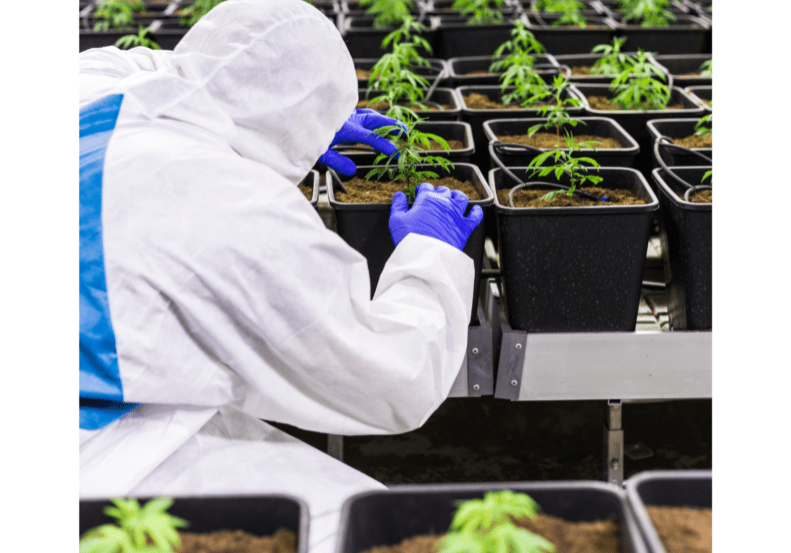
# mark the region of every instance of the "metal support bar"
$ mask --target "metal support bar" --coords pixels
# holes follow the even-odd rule
[[[620,487],[623,482],[624,447],[624,433],[622,427],[622,403],[620,399],[608,401],[608,414],[604,426],[604,446],[605,480]]]
[[[335,435],[329,434],[328,437],[327,453],[332,457],[342,462],[343,462],[343,435]]]

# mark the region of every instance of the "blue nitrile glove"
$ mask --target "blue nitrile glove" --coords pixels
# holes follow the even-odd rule
[[[371,146],[378,152],[390,156],[398,149],[388,140],[374,133],[375,129],[385,126],[397,125],[407,129],[403,123],[378,113],[371,109],[356,109],[336,134],[328,150],[320,157],[317,161],[344,175],[350,176],[356,173],[356,165],[351,160],[331,148],[336,145],[343,143],[361,143]]]
[[[462,250],[472,232],[484,218],[481,206],[473,206],[468,216],[464,216],[469,200],[464,193],[441,186],[436,189],[430,183],[422,183],[417,189],[415,202],[411,210],[408,209],[408,201],[403,192],[396,192],[393,198],[389,223],[389,228],[396,247],[410,232],[438,239],[458,249]]]

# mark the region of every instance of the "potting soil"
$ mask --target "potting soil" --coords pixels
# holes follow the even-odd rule
[[[571,76],[587,76],[591,74],[590,72],[593,66],[575,66],[571,68]]]
[[[484,94],[476,93],[470,93],[469,95],[465,95],[464,98],[467,107],[472,109],[491,110],[500,110],[504,109],[509,110],[519,110],[536,108],[547,104],[538,104],[529,108],[524,108],[518,104],[505,105],[498,101],[494,101]]]
[[[542,536],[555,545],[555,553],[617,553],[621,551],[620,540],[620,527],[616,520],[589,522],[569,522],[553,516],[539,513],[536,520],[525,519],[518,521],[517,525]],[[443,537],[442,535],[429,535],[409,538],[394,546],[382,546],[369,549],[364,553],[438,553],[437,541]]]
[[[646,506],[647,512],[667,552],[699,553],[712,553],[712,510],[705,508]]]
[[[584,186],[584,191],[599,199],[595,201],[578,194],[570,196],[564,193],[557,194],[552,200],[547,201],[540,199],[552,189],[520,189],[514,193],[514,206],[518,208],[583,207],[591,206],[634,205],[643,205],[647,202],[630,191],[618,189],[609,189],[591,186]],[[510,207],[508,201],[509,189],[501,189],[496,191],[499,204],[505,207]],[[608,201],[601,201],[601,197],[606,197]]]
[[[295,534],[289,530],[280,529],[272,537],[259,537],[240,530],[223,530],[205,534],[197,534],[186,532],[180,532],[182,546],[181,553],[297,553],[297,539]]]
[[[498,73],[492,73],[488,71],[484,70],[479,70],[471,72],[465,74],[465,76],[484,76],[495,75]]]
[[[705,189],[694,194],[690,194],[690,199],[688,200],[692,203],[712,203],[712,194],[713,190]],[[676,194],[679,198],[683,200],[686,193],[682,192]],[[708,181],[705,185],[709,185]]]
[[[688,148],[712,148],[712,134],[702,137],[694,134],[683,138],[673,138],[672,141],[676,144]]]
[[[496,137],[502,142],[527,145],[540,148],[566,148],[566,144],[564,138],[554,133],[546,132],[537,132],[532,137],[527,134],[522,135],[500,136]],[[597,150],[602,149],[625,148],[619,141],[609,137],[603,137],[595,135],[573,135],[574,145],[578,145],[582,142],[588,142],[595,141],[601,143],[594,145]]]
[[[586,96],[591,109],[607,111],[624,111],[617,104],[610,101],[610,99],[604,96]],[[672,105],[668,105],[665,109],[670,110],[679,110],[686,109],[686,106],[682,103]]]
[[[356,106],[357,109],[362,109],[366,108],[384,110],[388,109],[390,106],[390,102],[377,102],[375,103],[368,100],[359,100]],[[424,111],[441,111],[434,105],[425,104],[426,109],[416,105],[409,105],[403,106],[417,112]],[[451,105],[441,104],[443,110],[453,110],[454,106]]]
[[[407,184],[403,181],[386,181],[366,180],[358,176],[344,183],[345,188],[349,191],[348,195],[336,189],[334,192],[335,200],[342,203],[382,203],[391,204],[393,196],[397,191],[403,191]],[[471,200],[483,199],[470,181],[461,181],[452,177],[445,178],[433,179],[428,180],[434,187],[445,186],[453,190],[460,190]]]
[[[371,73],[372,72],[360,69],[355,68],[355,72],[358,79],[366,79],[366,80],[370,77]]]
[[[299,189],[308,200],[312,200],[313,192],[313,186],[305,183],[305,181],[302,181],[299,185]]]
[[[452,139],[446,139],[450,150],[460,150],[465,148],[463,141]],[[430,147],[424,151],[444,151],[444,148],[437,142],[430,139],[429,141]],[[343,153],[367,153],[371,151],[365,148],[357,151],[351,150],[347,150]],[[398,145],[403,145],[405,141],[401,140],[394,142]],[[424,147],[421,144],[420,147]]]

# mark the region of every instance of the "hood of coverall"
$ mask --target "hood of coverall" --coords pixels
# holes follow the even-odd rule
[[[318,158],[329,146],[335,134],[351,114],[357,102],[357,82],[352,59],[337,29],[325,16],[304,0],[226,0],[200,19],[178,44],[170,60],[172,66],[124,84],[125,94],[132,97],[147,117],[181,119],[223,137],[240,156],[265,164],[295,184],[305,177]]]

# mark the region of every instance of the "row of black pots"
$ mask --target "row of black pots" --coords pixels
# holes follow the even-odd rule
[[[362,492],[347,499],[343,505],[336,549],[336,553],[360,553],[375,547],[394,546],[411,537],[440,534],[448,530],[459,501],[483,498],[486,492],[505,489],[527,494],[539,504],[543,513],[571,522],[589,522],[613,519],[620,528],[620,553],[667,553],[647,512],[646,506],[712,508],[712,471],[650,471],[637,474],[625,482],[625,491],[613,485],[590,481],[469,484],[440,484],[395,486],[383,491]],[[308,547],[309,515],[306,503],[293,497],[270,495],[245,496],[177,497],[168,512],[189,521],[189,532],[207,533],[219,530],[240,530],[259,536],[270,536],[280,529],[288,529],[297,535],[297,553],[306,553]],[[79,508],[79,535],[91,529],[114,521],[103,512],[111,503],[105,500],[83,500]],[[138,498],[141,503],[150,498]]]

